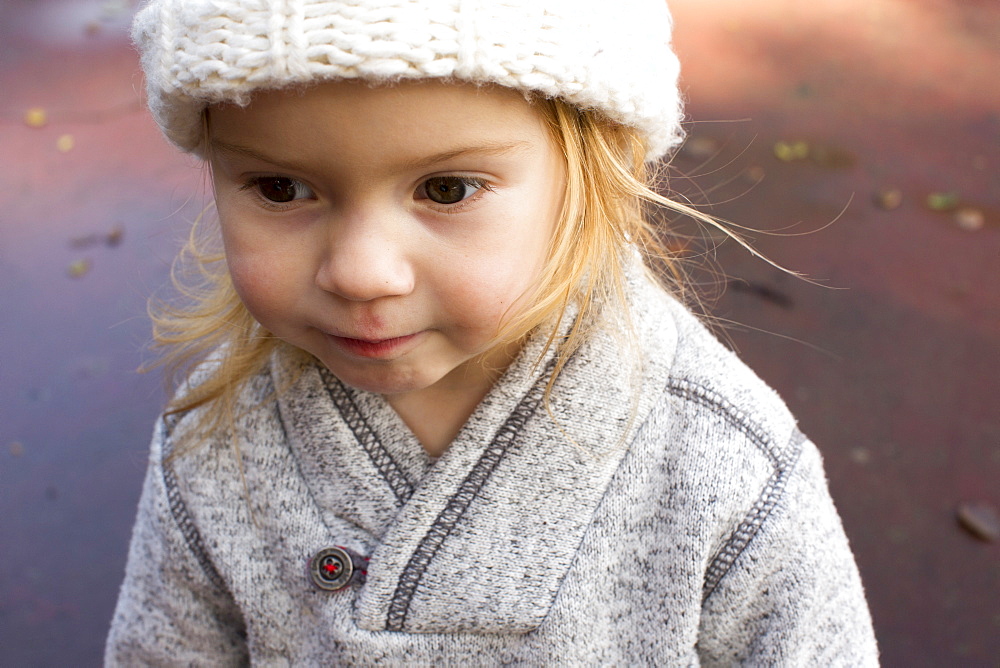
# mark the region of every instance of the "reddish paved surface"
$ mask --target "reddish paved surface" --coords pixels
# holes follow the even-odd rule
[[[676,0],[677,44],[684,61],[692,140],[673,165],[693,179],[673,179],[675,188],[737,223],[797,236],[755,235],[759,247],[772,258],[837,289],[821,288],[785,275],[725,242],[714,255],[731,283],[712,308],[743,356],[783,394],[825,454],[832,487],[866,582],[886,666],[996,665],[1000,654],[1000,544],[977,541],[957,526],[954,510],[969,500],[1000,505],[1000,412],[996,379],[1000,377],[1000,181],[1000,92],[995,73],[1000,51],[1000,6],[990,1],[794,0]],[[150,428],[161,399],[157,377],[133,375],[149,332],[142,316],[144,298],[163,283],[176,242],[201,206],[205,178],[198,166],[166,147],[136,102],[140,79],[124,33],[128,11],[93,0],[5,0],[0,6],[0,236],[0,646],[0,665],[96,664],[120,579]],[[982,212],[982,229],[969,232],[956,224],[956,210],[932,212],[925,202],[931,193],[953,193],[958,207]],[[897,189],[903,200],[890,211],[872,202],[880,189]],[[29,107],[45,108],[49,122],[42,128],[27,127],[22,116]],[[806,157],[785,162],[774,156],[778,141]]]

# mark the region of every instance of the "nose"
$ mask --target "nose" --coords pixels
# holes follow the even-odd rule
[[[413,290],[415,276],[402,231],[390,223],[355,218],[330,222],[325,251],[316,276],[316,284],[324,290],[350,301],[368,301],[386,297],[407,295]]]

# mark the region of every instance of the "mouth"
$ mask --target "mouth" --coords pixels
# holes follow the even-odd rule
[[[402,354],[409,348],[409,344],[419,337],[418,333],[398,337],[372,340],[353,338],[328,334],[329,338],[339,347],[346,352],[355,356],[372,359],[388,359]]]

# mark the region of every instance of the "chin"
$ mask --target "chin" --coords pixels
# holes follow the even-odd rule
[[[332,365],[323,363],[343,383],[355,389],[385,395],[402,394],[426,389],[439,381],[441,377],[431,374],[416,373],[412,370],[400,370],[389,368],[378,368],[361,370],[345,369],[338,365]]]

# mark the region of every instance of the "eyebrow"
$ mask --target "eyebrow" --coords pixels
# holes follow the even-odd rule
[[[492,156],[501,155],[528,148],[531,143],[519,140],[508,142],[488,142],[484,144],[462,147],[409,161],[404,161],[400,166],[405,169],[416,169],[430,166],[465,156]]]
[[[235,144],[226,143],[218,140],[213,139],[209,142],[210,154],[216,151],[229,154],[234,154],[251,158],[262,162],[266,162],[276,166],[296,171],[305,171],[305,166],[293,161],[280,160],[267,155],[252,148]]]
[[[502,155],[530,147],[530,142],[518,140],[507,142],[488,142],[481,144],[459,147],[446,151],[397,163],[396,168],[402,171],[423,168],[465,156],[489,156]],[[297,171],[308,171],[308,167],[295,161],[283,160],[272,157],[253,148],[225,142],[213,139],[210,143],[210,150],[231,154],[241,155],[280,167]]]

